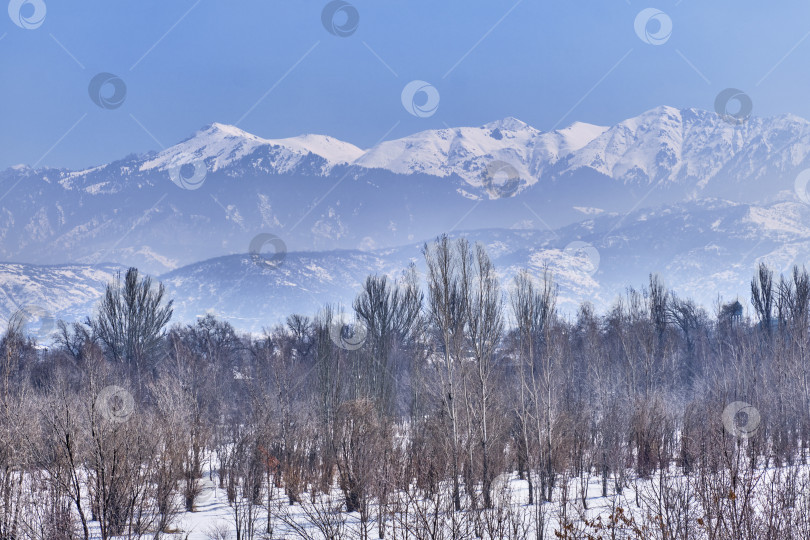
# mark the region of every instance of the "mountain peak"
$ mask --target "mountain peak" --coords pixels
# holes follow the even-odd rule
[[[262,151],[264,157],[270,156],[267,165],[275,172],[288,172],[294,169],[299,163],[310,159],[310,155],[318,156],[324,160],[323,167],[328,168],[336,164],[352,162],[363,154],[362,150],[351,144],[327,136],[311,134],[282,139],[266,139],[250,133],[232,125],[215,122],[202,128],[191,137],[169,148],[165,149],[142,165],[143,170],[156,168],[166,169],[195,160],[204,160],[213,172],[236,162],[258,151]]]
[[[606,132],[609,128],[605,126],[601,126],[577,121],[564,128],[555,131],[563,136],[566,142],[566,147],[568,151],[575,151],[580,149],[588,144],[599,136]]]
[[[592,138],[606,131],[610,127],[576,121],[564,128],[557,129],[556,132],[566,135],[581,133],[596,133]]]
[[[248,138],[253,139],[257,139],[260,138],[233,125],[225,124],[217,122],[214,122],[201,128],[196,134],[196,136],[207,135],[216,135],[228,137]]]
[[[679,115],[682,113],[682,109],[668,105],[661,105],[650,110],[660,113],[658,114]]]
[[[645,111],[635,117],[629,118],[618,124],[620,125],[629,123],[632,124],[646,124],[660,121],[660,119],[683,119],[683,111],[675,107],[665,105],[661,105]]]
[[[485,124],[483,127],[489,129],[498,129],[510,131],[520,131],[528,129],[533,129],[530,125],[514,117],[508,117]]]

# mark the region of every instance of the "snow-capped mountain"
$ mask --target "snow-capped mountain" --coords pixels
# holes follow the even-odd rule
[[[680,110],[669,107],[659,107],[634,118],[626,120],[612,127],[566,158],[563,173],[573,173],[583,168],[589,168],[606,176],[626,182],[644,182],[686,183],[694,190],[703,190],[716,179],[749,182],[771,175],[790,171],[806,162],[810,148],[810,123],[805,119],[790,115],[764,119],[755,117],[741,125],[733,125],[722,120],[717,114],[693,109]]]
[[[792,194],[797,173],[810,165],[810,122],[797,117],[752,118],[743,125],[729,125],[717,114],[700,110],[660,107],[607,128],[578,122],[546,133],[511,117],[482,126],[429,130],[364,149],[327,136],[311,135],[282,139],[266,139],[223,124],[208,125],[183,142],[156,153],[133,156],[81,171],[16,167],[0,173],[0,227],[0,260],[33,264],[112,263],[135,266],[157,275],[215,257],[246,252],[255,235],[268,232],[281,238],[289,251],[380,248],[408,244],[446,231],[503,228],[558,228],[590,218],[710,197],[755,204],[802,198]]]
[[[623,182],[692,182],[696,188],[704,188],[714,178],[725,174],[740,180],[754,180],[769,172],[789,171],[805,162],[810,151],[810,121],[791,115],[768,118],[753,117],[743,125],[729,124],[716,113],[694,109],[678,109],[661,106],[608,128],[577,121],[564,129],[544,132],[512,117],[475,127],[463,127],[424,131],[398,139],[382,142],[367,150],[325,135],[307,135],[277,140],[261,138],[233,126],[215,123],[200,130],[192,137],[158,153],[139,159],[135,166],[124,171],[132,175],[169,172],[174,167],[204,162],[208,173],[233,168],[233,173],[253,172],[274,175],[299,174],[327,176],[338,166],[353,166],[360,175],[363,169],[375,169],[402,175],[422,174],[438,177],[455,176],[474,186],[479,186],[490,162],[503,160],[519,172],[524,185],[532,185],[546,177],[560,177],[586,169]],[[65,187],[75,186],[79,179],[110,169],[109,165],[74,172],[59,171]],[[15,168],[5,173],[31,174],[26,168]],[[98,189],[98,184],[81,186],[86,190]]]
[[[310,135],[276,140],[264,139],[233,126],[215,123],[202,129],[194,136],[159,153],[141,164],[139,172],[169,172],[172,168],[200,161],[204,161],[208,170],[213,171],[224,169],[248,156],[253,159],[253,166],[278,174],[285,174],[314,161],[321,161],[321,168],[317,171],[322,174],[328,174],[335,165],[354,162],[364,154],[363,150],[351,144],[324,135]]]
[[[534,185],[548,167],[558,162],[560,158],[579,150],[607,130],[607,128],[578,122],[564,129],[550,132],[542,132],[515,118],[508,118],[476,128],[465,127],[421,132],[405,138],[381,143],[363,154],[354,164],[364,167],[382,169],[405,175],[419,173],[442,177],[455,176],[478,188],[484,187],[489,165],[496,161],[511,165],[520,176],[522,186]]]

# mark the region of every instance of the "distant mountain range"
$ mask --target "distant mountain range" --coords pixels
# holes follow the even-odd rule
[[[717,300],[748,299],[748,285],[758,261],[766,261],[780,273],[810,260],[810,205],[787,201],[758,206],[716,200],[685,203],[656,210],[638,210],[625,217],[619,214],[604,215],[555,230],[486,229],[454,233],[485,244],[494,260],[506,293],[516,272],[525,267],[539,277],[547,264],[560,288],[560,309],[573,316],[580,302],[589,301],[602,312],[629,286],[641,288],[651,272],[659,273],[678,294],[694,298],[711,310]],[[209,312],[225,319],[240,329],[256,332],[280,322],[290,313],[314,314],[327,303],[349,307],[367,275],[375,273],[398,277],[412,262],[423,273],[422,243],[413,243],[396,248],[290,253],[277,265],[258,264],[249,254],[231,255],[201,261],[158,276],[175,302],[175,321],[189,322]],[[104,284],[125,267],[110,265],[67,265],[47,266],[0,263],[0,313],[7,314],[25,305],[41,306],[56,317],[75,320],[92,313],[103,292]]]
[[[177,320],[189,320],[212,309],[244,329],[257,330],[293,311],[312,312],[326,302],[349,302],[367,273],[398,274],[410,261],[421,262],[421,244],[447,230],[487,244],[506,282],[520,266],[539,270],[546,261],[555,272],[568,308],[587,298],[604,309],[627,284],[639,285],[650,271],[660,272],[673,287],[706,303],[745,292],[756,260],[764,259],[781,268],[806,261],[810,252],[810,209],[806,192],[793,192],[796,176],[810,165],[810,121],[788,115],[731,125],[712,112],[660,107],[610,127],[578,123],[545,133],[511,117],[479,127],[426,131],[364,149],[327,136],[312,135],[276,140],[260,138],[232,126],[212,123],[187,140],[157,153],[130,157],[82,171],[13,167],[0,174],[0,258],[0,319],[22,305],[41,305],[67,319],[87,312],[114,271],[132,265],[161,278],[177,301]],[[288,254],[274,269],[251,264],[251,239],[266,232],[281,239]]]

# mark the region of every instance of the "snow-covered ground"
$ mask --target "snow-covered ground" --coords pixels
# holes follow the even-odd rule
[[[686,538],[705,538],[706,525],[713,522],[702,509],[696,478],[686,477],[673,467],[666,475],[656,472],[650,479],[624,478],[622,492],[617,494],[615,479],[609,479],[607,497],[602,497],[602,479],[597,475],[567,478],[567,493],[560,478],[552,502],[528,505],[528,483],[515,474],[499,476],[493,484],[494,508],[487,510],[452,512],[449,489],[434,498],[413,492],[390,495],[385,521],[385,538],[658,538],[663,533],[648,528],[663,507],[668,527],[682,518],[688,529]],[[272,533],[267,533],[267,504],[255,505],[254,538],[347,539],[379,537],[377,506],[372,504],[369,509],[369,520],[364,524],[358,512],[346,513],[341,492],[336,487],[331,496],[303,494],[301,502],[290,506],[281,488],[274,488],[270,509]],[[217,540],[236,539],[234,507],[228,503],[226,491],[218,486],[216,474],[208,470],[201,482],[203,487],[194,512],[183,512],[175,521],[171,532],[162,536],[190,540]],[[711,478],[718,483],[713,487],[729,499],[719,503],[733,512],[745,507],[759,517],[774,509],[770,505],[779,490],[773,488],[792,473],[796,474],[800,485],[810,477],[810,466],[799,465],[794,467],[763,467],[752,473],[739,472],[739,497],[731,487],[731,476],[722,471]],[[808,505],[808,494],[799,492],[793,505],[797,511]],[[93,539],[101,538],[97,523],[92,523]],[[687,506],[682,504],[684,495],[692,498]],[[433,536],[427,532],[435,518]],[[469,501],[464,497],[463,504],[469,509]],[[542,527],[543,534],[537,535],[537,527]],[[685,517],[680,512],[692,512]],[[662,480],[667,487],[661,490]]]

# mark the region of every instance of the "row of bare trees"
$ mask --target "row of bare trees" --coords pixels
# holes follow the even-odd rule
[[[810,342],[810,278],[802,268],[778,279],[762,264],[751,283],[752,319],[739,302],[718,303],[712,313],[670,291],[655,274],[641,290],[631,288],[601,316],[586,302],[570,317],[557,311],[557,289],[550,270],[523,271],[503,285],[484,247],[442,237],[424,248],[426,273],[421,279],[413,267],[397,278],[371,275],[360,288],[349,319],[337,308],[328,306],[314,318],[296,314],[259,337],[238,334],[230,324],[208,315],[194,324],[169,326],[172,306],[161,287],[133,269],[110,285],[97,313],[83,323],[59,325],[57,341],[46,350],[27,337],[21,320],[13,320],[0,343],[0,539],[158,537],[179,531],[181,513],[206,509],[218,497],[227,501],[236,540],[288,536],[300,538],[658,538],[805,538],[810,520],[810,502],[806,494],[810,453],[810,397],[806,364]],[[748,402],[748,412],[724,417],[732,402]]]

